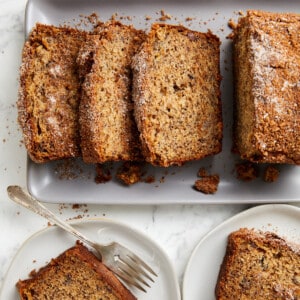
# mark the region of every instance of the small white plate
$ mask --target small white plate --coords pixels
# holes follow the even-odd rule
[[[143,234],[123,224],[104,219],[95,219],[91,220],[75,222],[74,226],[87,236],[101,243],[107,243],[111,241],[117,241],[133,251],[151,266],[158,276],[146,293],[130,288],[134,295],[140,300],[160,299],[169,300],[180,300],[180,294],[179,285],[174,271],[170,261],[164,252],[158,245]],[[74,245],[75,239],[69,234],[60,229],[55,226],[52,226],[38,232],[25,241],[13,260],[11,265],[4,279],[0,296],[0,300],[12,300],[19,299],[15,285],[19,279],[27,279],[31,270],[38,269],[46,264],[53,258]]]
[[[287,205],[273,204],[275,205],[268,205],[258,206],[243,212],[229,219],[207,234],[198,244],[192,254],[186,268],[183,283],[183,300],[198,300],[200,299],[211,300],[215,299],[214,291],[216,284],[220,266],[224,257],[227,243],[227,238],[230,233],[243,227],[253,228],[265,231],[271,231],[288,240],[300,244],[300,208]]]

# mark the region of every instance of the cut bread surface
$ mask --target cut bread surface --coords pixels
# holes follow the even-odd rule
[[[161,166],[180,165],[187,161],[198,159],[221,152],[222,126],[220,91],[219,48],[220,44],[219,39],[211,33],[203,33],[192,31],[183,27],[163,24],[154,24],[145,41],[133,60],[133,96],[135,107],[135,117],[140,134],[143,154],[148,162]]]
[[[57,257],[51,260],[51,262],[37,272],[33,272],[31,279],[21,280],[17,283],[18,292],[21,300],[63,299],[67,300],[76,299],[80,300],[85,299],[97,300],[101,299],[114,300],[136,300],[136,298],[100,260],[82,244],[78,242],[75,246],[67,250]]]
[[[100,24],[95,30],[81,50],[78,61],[83,70],[85,77],[82,89],[82,100],[80,106],[80,120],[81,144],[83,160],[90,163],[101,163],[109,161],[130,160],[139,160],[142,158],[140,150],[140,143],[135,121],[133,115],[133,106],[131,90],[132,88],[132,80],[131,63],[132,57],[135,53],[144,39],[145,33],[132,27],[116,22],[111,22],[104,24]]]
[[[272,299],[276,300],[291,299],[299,299],[300,295],[300,246],[295,244],[290,243],[273,233],[257,231],[245,228],[241,229],[229,235],[226,253],[221,267],[216,288],[216,299],[221,300],[237,299],[250,300],[255,299],[259,300]]]

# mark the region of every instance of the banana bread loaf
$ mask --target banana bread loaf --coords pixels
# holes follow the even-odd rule
[[[130,160],[138,160],[142,159],[138,133],[133,115],[133,105],[131,91],[132,87],[131,64],[132,57],[140,46],[145,37],[145,33],[130,26],[124,25],[118,22],[113,21],[106,24],[99,24],[94,33],[80,51],[78,62],[82,69],[85,76],[84,82],[82,88],[82,100],[80,106],[80,119],[81,145],[83,160],[88,163],[101,163],[109,161]]]
[[[190,30],[181,26],[162,24],[153,24],[146,40],[133,60],[133,95],[135,106],[135,116],[141,139],[143,155],[149,163],[166,167],[172,165],[180,165],[187,161],[200,159],[221,151],[222,133],[222,125],[220,96],[219,39],[211,33],[202,33]]]
[[[56,258],[51,260],[49,264],[42,268],[37,272],[33,272],[32,278],[18,281],[17,286],[21,300],[26,300],[30,299],[34,300],[47,299],[59,299],[70,300],[68,299],[84,300],[88,299],[93,300],[105,299],[110,300],[137,300],[132,294],[117,278],[111,271],[96,258],[97,257],[78,241],[75,246],[67,250]]]
[[[216,299],[221,300],[237,299],[250,300],[263,300],[270,299],[275,300],[300,299],[300,246],[290,244],[286,241],[273,233],[256,231],[245,228],[239,230],[230,234],[228,240],[227,250],[221,267],[216,288]]]
[[[37,24],[30,34],[28,39],[25,43],[22,56],[22,63],[20,71],[20,89],[18,103],[18,119],[22,129],[26,148],[31,159],[36,162],[46,162],[46,161],[80,156],[78,109],[80,97],[80,84],[77,69],[76,59],[78,54],[79,49],[85,41],[87,33],[76,29],[55,27],[49,25]]]
[[[300,164],[300,40],[300,14],[273,13],[258,11],[248,11],[247,15],[239,19],[238,25],[233,32],[233,36],[235,91],[234,147],[243,159],[261,163],[277,163]]]

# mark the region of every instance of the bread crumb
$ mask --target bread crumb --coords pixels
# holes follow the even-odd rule
[[[219,175],[215,174],[213,175],[209,175],[204,167],[201,167],[198,171],[197,176],[201,178],[197,180],[196,180],[194,184],[194,187],[196,190],[206,194],[213,194],[217,191],[220,180]]]
[[[81,17],[84,21],[85,19],[86,24],[84,25],[90,25],[95,26],[100,22],[100,18],[98,14],[94,12],[89,15],[85,16],[86,15],[81,15]]]
[[[116,176],[119,179],[124,183],[127,185],[131,185],[141,181],[142,173],[142,168],[141,163],[135,162],[125,162],[118,170]]]
[[[258,177],[258,170],[256,166],[253,163],[249,162],[242,162],[244,163],[240,163],[236,164],[236,168],[237,178],[244,181],[250,181]]]
[[[105,183],[111,180],[112,178],[111,174],[108,168],[102,164],[96,164],[96,172],[95,181],[97,184],[101,183]]]
[[[88,206],[85,204],[78,204],[76,203],[72,205],[72,209],[77,210],[82,208],[86,208]],[[83,211],[87,212],[89,210],[86,209]]]
[[[78,220],[83,219],[84,216],[79,214],[79,215],[76,216],[72,218],[69,219],[72,220],[70,219],[74,220]]]
[[[197,175],[199,177],[206,177],[208,175],[206,169],[202,167],[201,167],[198,172]]]
[[[217,192],[218,187],[220,180],[219,175],[207,175],[195,181],[194,187],[196,190],[201,192],[205,194],[213,194]]]
[[[162,176],[159,181],[160,183],[164,183],[165,181],[165,176]]]
[[[35,270],[34,268],[31,272],[30,270],[29,277],[33,277],[36,276],[37,272],[36,268]]]
[[[232,29],[236,29],[237,28],[237,24],[233,19],[229,19],[228,24],[228,26]]]
[[[194,20],[196,18],[190,17],[186,17],[185,20],[186,22]]]
[[[159,21],[164,21],[171,20],[172,16],[169,14],[165,13],[165,11],[163,10],[160,11],[161,17],[160,16]]]
[[[277,180],[279,176],[279,170],[274,166],[271,165],[267,166],[264,173],[264,177],[263,178],[265,182],[273,182],[277,181]]]
[[[148,176],[144,179],[145,184],[146,183],[151,183],[155,182],[155,177],[152,175],[150,175]]]

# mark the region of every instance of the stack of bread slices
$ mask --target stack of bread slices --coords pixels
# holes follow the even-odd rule
[[[19,99],[18,103],[19,121],[22,128],[26,147],[32,160],[39,163],[54,160],[82,156],[85,163],[104,163],[110,161],[145,161],[158,166],[182,165],[186,161],[197,160],[220,152],[222,145],[222,125],[220,91],[220,40],[210,32],[206,33],[196,32],[181,26],[154,23],[148,33],[114,21],[98,23],[92,32],[87,32],[76,29],[39,24],[33,29],[24,45],[21,70]]]

